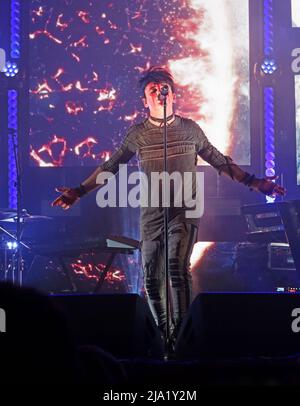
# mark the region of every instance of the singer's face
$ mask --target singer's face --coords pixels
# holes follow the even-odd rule
[[[161,88],[165,85],[167,85],[169,89],[168,95],[166,100],[167,102],[167,114],[169,115],[173,113],[173,105],[175,97],[169,84],[165,82],[157,83],[151,82],[146,86],[145,91],[145,96],[143,99],[144,106],[150,110],[150,115],[157,117],[162,117],[163,111],[163,101],[159,99],[160,91],[161,93]]]

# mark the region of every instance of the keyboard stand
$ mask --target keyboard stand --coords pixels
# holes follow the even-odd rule
[[[62,250],[55,250],[49,249],[39,250],[35,250],[34,254],[50,258],[57,258],[64,274],[66,278],[68,284],[72,293],[77,293],[78,289],[75,282],[71,272],[68,266],[65,261],[66,258],[73,258],[78,256],[82,254],[88,254],[92,252],[101,253],[105,253],[109,254],[105,267],[102,271],[94,264],[99,273],[99,278],[93,292],[94,294],[98,293],[102,287],[106,277],[117,254],[133,255],[135,248],[129,248],[100,246],[96,246],[88,249],[82,247]],[[32,264],[28,271],[29,274]]]

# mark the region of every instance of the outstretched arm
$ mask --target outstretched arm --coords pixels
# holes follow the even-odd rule
[[[257,178],[254,174],[252,175],[244,171],[236,164],[232,160],[232,159],[226,156],[226,164],[220,168],[220,172],[228,176],[232,179],[242,183],[247,186],[251,189],[264,194],[274,196],[278,195],[283,196],[286,194],[286,189],[272,181],[278,178],[277,176],[261,178]]]
[[[223,174],[231,178],[232,180],[237,181],[247,186],[252,190],[268,195],[274,196],[278,195],[282,196],[286,194],[286,189],[279,185],[273,182],[277,177],[258,178],[244,171],[229,157],[224,155],[211,144],[203,132],[200,127],[198,127],[199,147],[198,154],[206,161],[216,169],[218,170],[219,174]]]
[[[52,207],[56,206],[60,207],[64,209],[68,209],[72,206],[82,197],[91,191],[92,191],[101,186],[101,184],[97,184],[97,178],[99,174],[103,171],[102,167],[100,166],[85,180],[81,183],[79,187],[72,188],[68,187],[61,187],[54,189],[61,194],[52,202]]]
[[[79,187],[74,188],[70,188],[66,187],[56,188],[56,191],[62,194],[52,202],[52,206],[56,206],[60,207],[64,209],[68,209],[74,204],[83,196],[88,193],[102,186],[102,184],[97,184],[97,179],[99,174],[104,171],[111,172],[115,174],[117,173],[119,168],[119,164],[126,163],[132,158],[135,153],[135,148],[133,144],[130,140],[130,133],[128,133],[120,147],[112,156],[111,158],[100,166],[86,179],[81,183]]]

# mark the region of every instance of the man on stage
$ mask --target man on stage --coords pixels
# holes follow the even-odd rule
[[[101,186],[97,181],[97,177],[101,172],[106,171],[117,173],[119,169],[119,164],[126,164],[136,153],[139,161],[139,169],[150,179],[152,173],[159,173],[164,170],[163,119],[163,102],[160,96],[163,85],[168,87],[168,94],[166,99],[168,140],[167,153],[167,165],[169,174],[177,172],[183,176],[185,172],[196,174],[197,154],[215,168],[218,172],[255,190],[268,195],[285,195],[285,189],[271,181],[276,178],[260,179],[243,171],[231,158],[220,153],[209,141],[197,123],[193,121],[174,114],[173,107],[175,96],[175,86],[172,76],[166,69],[158,67],[152,67],[143,76],[139,82],[143,94],[142,99],[145,107],[149,109],[149,115],[146,120],[131,127],[128,131],[121,145],[108,161],[99,166],[78,188],[60,188],[56,190],[62,194],[52,204],[67,210],[83,196]],[[168,210],[168,266],[172,307],[172,332],[175,339],[185,315],[191,302],[191,292],[190,259],[192,249],[197,237],[197,228],[199,217],[191,218],[186,215],[187,208],[184,204],[179,207],[172,203]],[[163,204],[156,207],[141,207],[141,216],[140,221],[142,262],[144,274],[144,281],[148,302],[153,315],[161,331],[165,334],[166,328],[166,308],[164,274],[164,227]],[[192,178],[192,195],[195,196],[195,177]],[[174,196],[178,191],[174,190],[170,193]]]

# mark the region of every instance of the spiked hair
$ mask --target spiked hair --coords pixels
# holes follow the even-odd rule
[[[149,68],[139,80],[138,83],[144,97],[145,93],[145,89],[148,84],[152,82],[155,83],[160,83],[165,82],[170,85],[171,88],[173,93],[175,92],[175,86],[173,78],[171,74],[167,69],[161,67],[155,66],[153,66]]]

